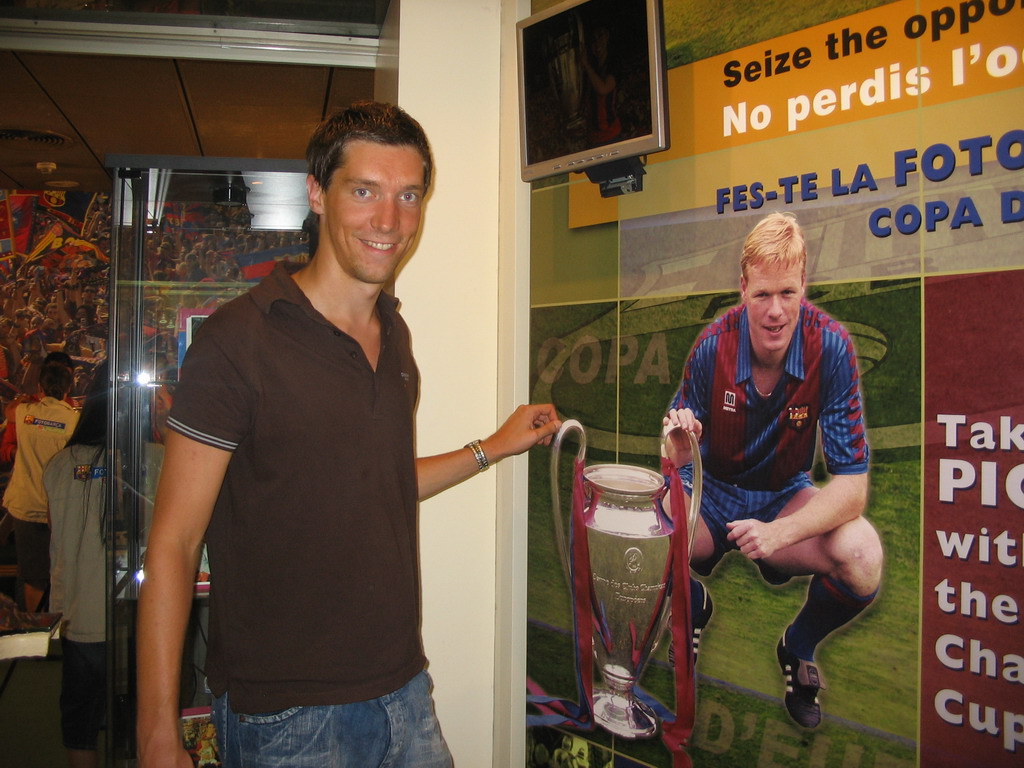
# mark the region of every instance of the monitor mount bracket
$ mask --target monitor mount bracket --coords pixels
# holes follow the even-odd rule
[[[586,169],[585,172],[590,181],[599,184],[601,197],[612,197],[643,190],[643,177],[646,172],[644,166],[644,158],[638,157],[631,157],[599,164]]]

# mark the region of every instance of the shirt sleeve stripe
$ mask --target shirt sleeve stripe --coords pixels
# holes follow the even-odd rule
[[[170,428],[186,437],[216,448],[233,452],[237,447],[239,443],[226,440],[192,428],[173,418],[168,418],[167,425]]]

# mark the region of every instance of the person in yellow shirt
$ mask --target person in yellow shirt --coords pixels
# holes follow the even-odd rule
[[[78,412],[64,400],[72,384],[72,375],[65,365],[51,363],[43,366],[40,372],[40,387],[44,395],[39,401],[19,404],[15,410],[15,420],[18,432],[18,447],[10,480],[2,502],[14,521],[17,562],[17,590],[21,606],[28,611],[38,611],[49,585],[49,543],[50,537],[47,495],[43,483],[43,472],[50,459],[64,448],[76,426],[79,418]]]

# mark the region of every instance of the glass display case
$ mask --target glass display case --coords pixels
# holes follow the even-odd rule
[[[108,580],[109,700],[107,765],[135,765],[135,622],[138,591],[144,577],[146,542],[163,452],[166,424],[182,359],[196,329],[218,306],[244,293],[283,260],[305,262],[310,257],[304,163],[297,161],[120,156],[106,158],[114,173],[109,356],[113,391],[109,444],[116,481],[109,484]],[[203,669],[205,654],[205,596],[210,588],[209,569],[201,564],[196,580],[196,597],[182,665],[181,710],[185,712],[209,706]]]

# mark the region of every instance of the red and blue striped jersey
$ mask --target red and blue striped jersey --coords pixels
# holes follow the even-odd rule
[[[769,397],[763,399],[754,388],[748,314],[744,306],[736,306],[706,328],[698,338],[684,368],[681,385],[669,408],[691,408],[703,427],[701,451],[704,469],[716,478],[748,489],[779,490],[794,476],[811,468],[819,425],[827,470],[831,475],[867,472],[869,451],[866,440],[856,355],[847,330],[839,323],[803,299],[798,323],[787,353],[783,376]]]

